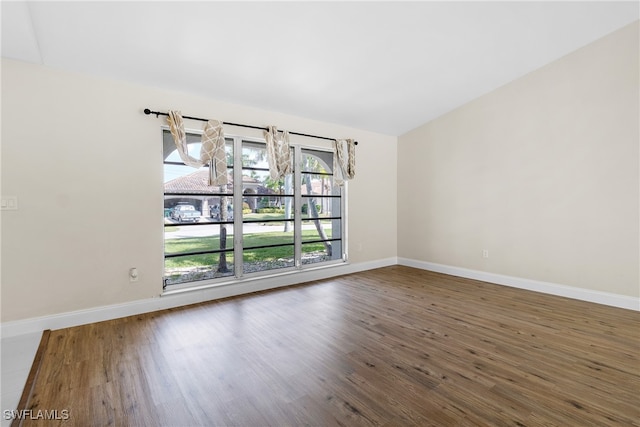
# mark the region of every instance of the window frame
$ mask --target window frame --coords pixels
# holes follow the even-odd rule
[[[314,242],[324,242],[325,240],[304,241],[301,233],[303,222],[312,220],[302,218],[302,201],[309,195],[302,195],[303,154],[305,150],[329,153],[335,157],[334,147],[323,145],[313,145],[294,142],[290,143],[293,153],[294,170],[293,175],[293,207],[294,263],[291,267],[273,268],[252,272],[244,272],[243,224],[253,221],[245,221],[242,207],[244,198],[243,169],[247,169],[243,164],[242,152],[243,142],[255,143],[266,146],[266,142],[264,138],[234,133],[225,133],[224,140],[232,140],[233,152],[233,191],[232,195],[233,205],[233,224],[227,223],[233,227],[233,273],[229,275],[166,285],[166,268],[165,263],[167,258],[166,249],[166,222],[163,228],[163,264],[162,281],[164,294],[232,284],[254,279],[271,277],[333,267],[348,264],[347,239],[347,184],[339,186],[340,194],[331,196],[313,195],[318,198],[325,197],[339,198],[340,210],[339,218],[332,214],[331,220],[339,220],[340,228],[340,238],[328,238],[326,241],[340,241],[340,254],[333,259],[318,262],[304,263],[302,259],[302,245]],[[200,137],[202,130],[185,129],[185,133]],[[163,205],[167,195],[175,195],[175,192],[166,192],[163,183]],[[162,126],[163,137],[169,130],[169,126]],[[163,169],[165,164],[176,164],[165,160],[163,146]],[[220,253],[222,250],[213,250],[206,253]],[[207,225],[200,222],[186,225]],[[219,224],[212,222],[211,227]],[[334,173],[327,173],[329,177]],[[240,183],[239,187],[234,183]]]

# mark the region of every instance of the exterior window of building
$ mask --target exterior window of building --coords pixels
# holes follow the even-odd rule
[[[292,155],[295,172],[278,181],[270,177],[265,140],[235,136],[226,138],[228,185],[209,187],[207,166],[197,169],[185,165],[181,160],[169,131],[163,132],[164,174],[164,289],[175,289],[262,275],[285,271],[294,271],[324,264],[340,263],[345,261],[343,229],[344,220],[343,189],[333,183],[333,151],[292,145]],[[187,138],[190,155],[199,158],[200,134],[188,133]]]

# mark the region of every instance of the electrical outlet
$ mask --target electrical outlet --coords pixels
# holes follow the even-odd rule
[[[483,258],[489,258],[489,253],[488,249],[483,249],[482,254]]]
[[[0,206],[1,210],[17,210],[18,208],[18,203],[17,196],[2,196]]]
[[[133,267],[134,268],[130,268],[129,273],[129,278],[130,282],[137,282],[139,278],[139,274],[137,268]]]

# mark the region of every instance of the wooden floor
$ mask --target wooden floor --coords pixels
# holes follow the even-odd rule
[[[352,426],[369,425],[392,426],[619,426],[640,425],[640,313],[489,284],[400,266],[394,266],[293,287],[51,332],[28,405],[33,419],[39,412],[56,410],[60,419],[68,411],[69,420],[47,421],[26,420],[22,425],[125,426]]]

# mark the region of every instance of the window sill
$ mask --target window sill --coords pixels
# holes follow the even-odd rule
[[[308,273],[311,275],[315,272],[331,269],[338,267],[351,265],[348,261],[338,260],[333,262],[329,262],[316,266],[310,266],[302,268],[291,268],[277,272],[261,273],[257,273],[239,278],[233,277],[210,280],[195,284],[193,282],[182,285],[173,285],[178,288],[164,290],[160,295],[161,297],[174,295],[197,291],[201,291],[214,288],[228,287],[236,285],[242,285],[260,282],[272,281],[281,278],[290,278]],[[314,278],[304,278],[300,281],[285,281],[281,286],[287,286],[313,279]],[[279,286],[271,286],[268,288],[274,288]]]

